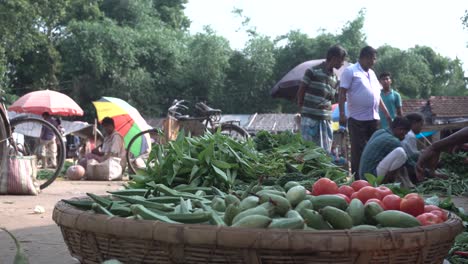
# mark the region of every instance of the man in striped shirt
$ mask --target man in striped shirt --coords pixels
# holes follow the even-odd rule
[[[297,102],[301,110],[301,131],[302,137],[306,140],[314,142],[318,146],[320,146],[330,154],[331,148],[333,137],[331,125],[331,106],[337,92],[337,78],[333,71],[334,68],[337,69],[341,67],[347,54],[346,50],[339,45],[335,45],[328,50],[326,60],[322,63],[306,70],[297,95]]]

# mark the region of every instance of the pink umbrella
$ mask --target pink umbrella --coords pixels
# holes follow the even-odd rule
[[[21,97],[10,106],[7,110],[23,113],[31,113],[40,115],[45,112],[47,112],[52,115],[69,116],[82,116],[84,113],[80,106],[72,99],[68,96],[62,93],[50,90],[43,90],[31,92]]]

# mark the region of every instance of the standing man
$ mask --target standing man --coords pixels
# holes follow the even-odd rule
[[[55,168],[56,166],[57,147],[55,134],[53,132],[49,127],[42,126],[40,136],[41,156],[42,164],[42,168],[50,167]],[[51,116],[47,111],[42,114],[43,119],[51,124],[56,127],[58,126],[57,121],[53,118]],[[47,163],[50,159],[50,164]]]
[[[391,118],[383,102],[380,97],[381,86],[374,72],[371,68],[376,63],[377,52],[374,48],[367,46],[361,50],[358,63],[350,66],[345,69],[340,78],[341,84],[339,94],[340,125],[345,126],[347,121],[344,108],[345,100],[349,101],[347,105],[349,117],[348,122],[348,126],[351,142],[351,170],[356,180],[361,178],[359,174],[359,167],[361,155],[368,140],[377,129],[379,124],[379,107],[383,112],[388,122],[391,123]]]
[[[383,88],[381,92],[381,97],[389,113],[392,120],[397,116],[402,117],[402,102],[400,94],[396,91],[391,88],[392,81],[390,73],[386,72],[382,72],[379,77],[379,81]],[[382,110],[380,109],[379,114],[381,122],[381,128],[385,129],[389,127],[389,125]]]
[[[331,126],[331,106],[337,91],[337,78],[332,69],[339,69],[343,64],[347,53],[345,49],[339,45],[335,45],[328,50],[326,60],[319,65],[307,69],[299,88],[297,96],[297,102],[301,110],[301,134],[304,139],[313,142],[324,149],[329,153],[331,153],[333,134]]]

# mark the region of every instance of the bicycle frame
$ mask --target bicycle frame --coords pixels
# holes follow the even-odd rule
[[[7,134],[7,137],[3,139],[0,139],[0,142],[8,140],[11,136],[12,132],[11,131],[11,126],[10,126],[8,114],[5,108],[3,100],[2,100],[0,104],[0,114],[2,118],[3,122],[3,124],[0,124],[4,126]]]

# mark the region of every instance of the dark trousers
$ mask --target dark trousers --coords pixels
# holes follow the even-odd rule
[[[365,146],[367,142],[375,131],[378,129],[379,124],[379,120],[360,121],[349,117],[348,122],[348,128],[350,136],[351,146],[351,172],[353,173],[356,180],[361,179],[361,177],[359,174],[359,168],[361,156]]]

